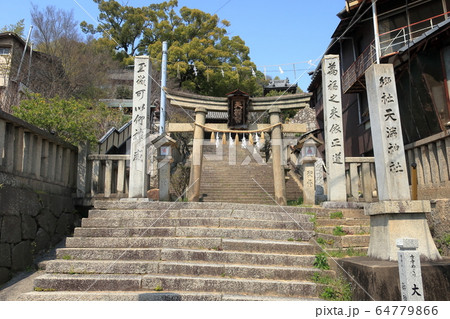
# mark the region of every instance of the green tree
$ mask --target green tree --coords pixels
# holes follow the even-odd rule
[[[115,43],[115,50],[122,50],[123,57],[130,55],[134,55],[140,44],[139,40],[142,36],[143,32],[146,27],[151,27],[148,23],[148,16],[149,14],[148,7],[138,8],[126,5],[122,5],[116,1],[92,0],[98,4],[99,13],[99,23],[97,27],[84,21],[80,24],[83,32],[92,34],[101,33],[105,39],[109,39]]]
[[[24,19],[20,19],[16,24],[4,25],[4,26],[0,28],[0,33],[7,32],[13,32],[20,36],[20,37],[24,38]]]
[[[90,100],[70,98],[71,99],[63,99],[59,97],[49,98],[45,98],[38,94],[31,94],[27,100],[22,100],[19,106],[13,108],[14,115],[42,129],[52,133],[66,141],[75,145],[86,140],[93,142],[97,141],[110,127],[114,126],[119,127],[123,125],[126,119],[119,110],[108,108],[105,104]]]
[[[261,81],[264,75],[260,72],[256,71],[256,67],[249,57],[249,49],[239,36],[228,37],[226,28],[230,25],[228,21],[219,19],[218,15],[211,15],[200,10],[183,7],[177,11],[178,1],[172,0],[139,8],[121,5],[116,1],[93,0],[98,4],[100,13],[99,18],[100,23],[97,29],[83,21],[82,26],[83,32],[102,33],[103,37],[115,41],[116,56],[120,57],[123,61],[131,62],[127,56],[137,54],[146,54],[154,59],[154,63],[161,60],[162,41],[168,41],[168,69],[169,77],[178,81],[179,87],[200,94],[220,96],[238,88],[252,95],[262,95]]]

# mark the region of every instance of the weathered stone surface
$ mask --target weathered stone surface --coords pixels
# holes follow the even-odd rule
[[[37,226],[36,222],[34,218],[28,215],[22,215],[22,238],[25,239],[35,239],[37,230]]]
[[[353,287],[353,300],[364,301],[368,301],[373,299],[377,301],[394,301],[401,300],[399,275],[397,262],[376,260],[369,257],[351,257],[349,258],[337,259],[338,263],[344,268],[343,276],[348,276],[360,284]],[[450,282],[448,279],[448,273],[450,269],[450,259],[445,259],[441,261],[427,262],[421,262],[425,301],[441,301],[450,300],[450,296],[448,292],[450,289]],[[363,287],[365,291],[360,288]]]
[[[50,246],[50,241],[51,239],[47,232],[44,229],[40,228],[39,229],[37,232],[35,240],[36,244],[36,252],[38,252],[47,248]]]
[[[0,244],[0,267],[10,267],[11,265],[11,256],[10,245],[8,244]]]
[[[40,213],[37,219],[39,226],[43,228],[47,233],[52,234],[54,233],[56,227],[57,221],[57,219],[47,210]]]
[[[4,216],[2,221],[1,230],[1,236],[0,238],[1,242],[12,243],[16,243],[20,242],[22,238],[21,223],[21,218],[18,216]]]
[[[431,211],[430,201],[422,200],[412,201],[408,201],[383,201],[375,203],[370,204],[365,206],[365,215],[374,215],[392,213],[426,213]]]
[[[27,190],[19,188],[11,187],[3,187],[0,191],[0,215],[13,215],[18,216],[21,214],[27,214],[32,216],[36,216],[39,211],[39,204],[37,196],[34,192]],[[17,200],[21,198],[25,198],[28,200]]]
[[[11,274],[8,268],[4,268],[0,267],[0,284],[2,284],[6,282],[11,278]]]
[[[147,197],[152,200],[157,201],[159,200],[159,189],[152,189],[147,191]]]
[[[57,222],[56,228],[55,230],[56,234],[61,235],[68,235],[70,234],[72,229],[73,229],[73,225],[74,219],[73,214],[69,213],[65,213],[60,216],[60,217]]]
[[[12,252],[12,265],[11,269],[14,271],[20,270],[24,270],[27,266],[31,265],[33,261],[32,254],[32,249],[31,242],[29,241],[23,241],[13,247]]]

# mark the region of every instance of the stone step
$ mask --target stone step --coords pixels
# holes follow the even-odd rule
[[[248,265],[260,265],[283,266],[290,266],[311,267],[315,259],[314,252],[316,251],[312,245],[297,246],[296,256],[295,254],[287,254],[273,252],[273,248],[270,252],[257,252],[214,250],[204,251],[206,250],[180,249],[163,249],[161,252],[161,260],[172,261],[199,261],[213,263],[235,264]],[[261,243],[254,243],[255,246],[261,246]]]
[[[356,235],[336,236],[328,234],[317,234],[317,237],[323,238],[327,241],[330,241],[334,244],[330,245],[330,246],[338,248],[340,247],[344,248],[353,247],[368,247],[369,245],[370,236],[369,234],[361,235]]]
[[[117,260],[113,261],[85,260],[55,260],[47,262],[46,273],[75,274],[152,274],[175,275],[200,276],[207,276],[229,278],[262,279],[287,280],[309,280],[317,270],[311,266],[307,268],[303,267],[283,266],[269,266],[229,264],[203,263],[188,261],[127,261]]]
[[[21,295],[19,300],[26,301],[318,301],[321,299],[315,298],[298,298],[280,297],[268,296],[246,295],[231,295],[219,293],[205,292],[192,292],[180,291],[158,292],[141,290],[143,291],[117,292],[84,292],[64,291],[32,292]]]
[[[365,220],[369,220],[371,216],[368,216],[364,215],[364,211],[360,209],[326,209],[319,211],[316,212],[317,219],[322,218],[324,218],[329,219],[331,213],[340,212],[342,212],[343,216],[343,218],[358,219]]]
[[[218,238],[189,238],[153,237],[137,237],[135,238],[125,237],[107,238],[83,237],[68,237],[66,240],[66,247],[69,248],[188,248],[211,249],[222,246],[222,239]]]
[[[57,259],[70,260],[126,260],[147,261],[151,260],[155,261],[159,260],[172,261],[195,261],[225,263],[249,265],[255,264],[259,265],[286,266],[297,266],[308,267],[312,265],[314,261],[314,255],[319,249],[313,245],[305,244],[294,246],[296,254],[292,254],[274,252],[252,252],[224,251],[222,247],[216,247],[210,250],[202,249],[146,248],[61,248],[57,250],[56,255]],[[256,246],[262,244],[254,243]]]
[[[133,275],[99,274],[45,274],[34,279],[34,290],[51,291],[134,291],[142,289],[142,275]]]
[[[191,218],[210,219],[219,218],[239,220],[285,221],[289,222],[294,220],[300,223],[308,223],[313,216],[314,215],[309,214],[286,211],[281,210],[277,211],[251,211],[227,209],[218,210],[206,209],[202,210],[190,209],[174,211],[170,210],[165,211],[155,210],[91,210],[89,213],[89,218],[101,218],[114,219],[118,218],[122,219],[159,218]]]
[[[223,239],[220,247],[225,251],[255,252],[286,254],[302,255],[303,254],[314,254],[317,249],[318,248],[306,242],[290,241],[256,240],[244,239]]]
[[[333,234],[333,233],[336,228],[337,227],[341,227],[343,231],[347,233],[347,235],[360,235],[369,234],[370,232],[370,226],[351,226],[344,225],[340,226],[323,226],[317,227],[316,232],[322,234]]]
[[[215,203],[221,203],[225,202],[234,203],[251,204],[257,202],[261,205],[274,205],[275,202],[271,199],[270,198],[264,199],[254,197],[242,198],[223,197],[211,197],[206,196],[202,197],[202,202]]]
[[[347,214],[356,214],[357,217],[362,216],[364,219],[364,214],[362,210],[356,209],[341,209],[314,207],[276,206],[272,206],[253,204],[227,203],[183,202],[160,202],[133,200],[103,200],[94,200],[94,208],[97,210],[108,210],[112,211],[123,210],[156,210],[163,211],[187,210],[233,210],[254,211],[267,212],[310,213],[316,213],[318,217],[329,217],[329,214],[333,212],[339,211],[343,212],[345,218],[356,218],[351,216],[345,216]]]
[[[232,228],[218,228],[196,227],[150,227],[148,228],[75,228],[74,233],[74,237],[157,237],[208,237],[229,238],[262,239],[285,240],[290,238],[297,239],[308,240],[314,235],[314,231],[267,229],[256,229],[244,228],[240,229]]]
[[[248,280],[224,278],[212,278],[190,277],[155,275],[144,275],[142,282],[142,289],[153,289],[156,287],[161,287],[165,290],[180,290],[218,292],[236,294],[250,294],[295,297],[317,297],[319,290],[319,285],[312,282],[267,280],[260,279],[256,280]]]
[[[319,285],[314,283],[303,281],[289,281],[258,279],[244,279],[182,276],[160,275],[128,275],[106,274],[45,274],[36,278],[34,282],[35,290],[48,291],[126,291],[163,289],[164,290],[207,292],[216,292],[234,294],[243,294],[264,295],[294,297],[317,297],[319,290]]]
[[[133,260],[137,261],[144,260],[161,260],[161,248],[61,248],[56,250],[56,258],[60,259],[77,260]]]
[[[206,227],[229,228],[248,228],[271,229],[283,229],[296,230],[300,229],[309,230],[313,230],[313,223],[302,222],[300,226],[298,222],[291,220],[282,221],[260,220],[237,219],[229,218],[159,218],[143,218],[139,219],[133,218],[84,218],[82,221],[82,228],[121,227],[192,227],[199,226]]]
[[[123,248],[127,249],[140,248],[177,248],[227,251],[250,252],[257,252],[295,255],[314,254],[318,248],[306,242],[291,241],[261,240],[237,239],[203,238],[158,238],[154,237],[136,238],[123,237],[113,238],[79,237],[69,237],[66,240],[66,248],[93,248],[97,249],[108,248]]]
[[[317,217],[316,222],[317,227],[328,226],[340,226],[344,225],[349,226],[370,226],[370,219],[351,219],[347,218],[343,219],[332,219],[318,218]]]

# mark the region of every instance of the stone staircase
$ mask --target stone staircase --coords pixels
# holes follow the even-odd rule
[[[207,202],[223,202],[246,203],[275,205],[274,196],[273,173],[272,163],[268,163],[260,157],[258,162],[249,149],[242,149],[239,145],[230,149],[228,145],[219,146],[223,148],[219,151],[213,146],[204,146],[204,158],[202,166],[201,188],[200,192],[202,201]],[[287,178],[286,183],[286,194],[287,200],[296,200],[302,196],[302,192],[296,182],[292,178]]]
[[[88,217],[82,221],[82,227],[75,229],[74,236],[66,239],[66,247],[57,250],[57,259],[45,263],[45,274],[35,279],[35,291],[23,294],[21,300],[317,300],[322,286],[311,281],[313,274],[321,271],[313,267],[315,255],[320,249],[309,241],[314,234],[310,213],[325,216],[337,210],[333,209],[290,207],[227,203],[183,203],[128,201],[103,201],[96,202]],[[333,275],[334,271],[326,271]]]
[[[364,215],[363,209],[334,209],[333,212],[325,211],[316,212],[316,218],[315,222],[316,226],[316,240],[320,243],[321,239],[325,242],[324,246],[327,250],[346,249],[352,249],[361,252],[366,253],[369,245],[370,233],[370,217]],[[340,230],[343,231],[339,234],[338,234]]]

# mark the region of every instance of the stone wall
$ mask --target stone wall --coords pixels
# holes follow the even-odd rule
[[[73,205],[72,198],[76,191],[76,182],[78,149],[74,146],[63,141],[55,136],[9,114],[0,111],[0,284],[6,282],[11,276],[13,272],[23,270],[32,265],[34,255],[39,252],[55,244],[72,231],[74,224],[78,218]]]
[[[309,107],[304,107],[306,108],[301,109],[296,113],[294,117],[289,120],[289,123],[302,124],[306,124],[307,128],[306,127],[307,132],[309,132],[318,128],[318,126],[316,120],[316,115],[315,110]]]
[[[59,195],[51,194],[24,188],[13,187],[3,184],[0,191],[0,284],[9,280],[14,272],[24,270],[32,265],[34,255],[54,245],[72,232],[75,224],[79,223],[79,218],[73,206],[71,197],[63,194]]]
[[[450,255],[450,245],[446,242],[445,238],[450,236],[450,199],[441,199],[437,200],[431,200],[431,213],[427,214],[427,218],[431,233],[438,249],[439,249],[441,255],[449,257]]]

